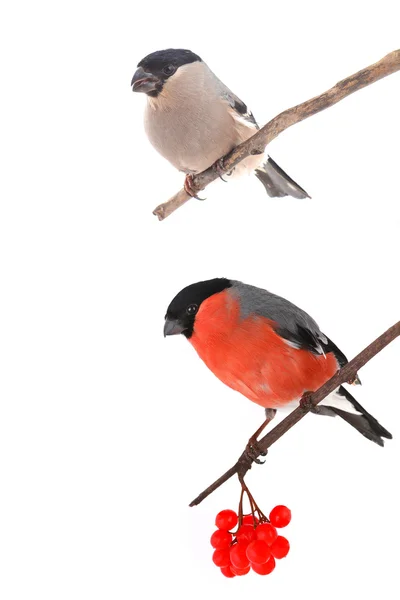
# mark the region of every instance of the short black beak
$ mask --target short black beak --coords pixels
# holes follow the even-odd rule
[[[164,337],[168,336],[169,335],[176,335],[182,333],[186,329],[184,325],[178,320],[172,319],[168,319],[168,317],[165,321],[164,330]]]
[[[135,73],[131,81],[132,91],[137,92],[149,93],[150,92],[155,91],[160,83],[160,80],[154,75],[150,73],[145,72],[143,68],[139,67]]]

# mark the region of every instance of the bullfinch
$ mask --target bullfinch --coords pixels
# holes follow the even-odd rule
[[[189,195],[194,195],[191,188],[193,175],[202,171],[214,164],[221,176],[220,159],[235,147],[253,135],[259,128],[253,115],[242,101],[221,82],[200,57],[189,50],[181,49],[167,49],[152,53],[141,60],[131,82],[132,91],[146,93],[147,99],[144,120],[145,130],[151,143],[159,153],[180,171],[186,173],[185,188]],[[253,172],[263,184],[269,196],[274,197],[292,196],[300,199],[310,196],[270,158],[265,163],[265,158],[262,154],[246,158],[234,168],[235,175]]]
[[[165,317],[164,336],[182,334],[186,337],[210,370],[226,385],[242,394],[250,400],[265,408],[267,420],[273,418],[277,410],[292,410],[297,406],[304,393],[315,391],[348,362],[344,354],[319,328],[316,322],[305,312],[287,300],[263,289],[225,278],[217,278],[192,284],[180,291],[169,305]],[[341,385],[312,410],[317,414],[339,416],[370,440],[383,447],[383,438],[391,439],[392,435],[358,403],[356,399]],[[355,383],[360,383],[357,376]]]

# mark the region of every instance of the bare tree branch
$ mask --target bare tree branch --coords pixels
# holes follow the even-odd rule
[[[354,380],[358,370],[362,367],[385,347],[400,335],[400,321],[390,328],[373,342],[341,369],[329,380],[316,391],[307,398],[307,406],[300,406],[293,411],[258,442],[257,452],[259,457],[262,453],[266,453],[270,447],[275,442],[299,421],[314,407],[341,384]],[[249,458],[248,453],[244,452],[233,467],[232,467],[190,503],[191,507],[199,504],[207,497],[235,474],[238,474],[242,479],[251,467],[253,460]]]
[[[250,155],[260,154],[264,152],[266,146],[282,132],[291,126],[330,107],[351,94],[383,78],[400,70],[400,50],[395,50],[376,63],[346,78],[324,93],[279,114],[256,133],[225,156],[223,161],[225,172],[228,172],[241,161]],[[156,207],[153,213],[160,220],[164,219],[192,198],[182,189],[166,202]],[[217,178],[218,174],[213,165],[193,178],[194,190],[196,194]]]

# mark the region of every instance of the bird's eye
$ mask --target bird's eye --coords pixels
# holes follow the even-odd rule
[[[174,73],[176,69],[176,67],[172,65],[168,65],[163,68],[163,73],[167,75],[170,75]]]
[[[198,307],[196,304],[192,304],[187,307],[186,312],[189,316],[191,316],[195,315],[198,309]]]

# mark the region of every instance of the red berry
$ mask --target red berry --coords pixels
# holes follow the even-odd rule
[[[253,518],[253,515],[247,515],[243,517],[242,521],[242,525],[249,525],[253,527],[253,529],[255,524],[257,527],[258,522],[258,518],[256,517]]]
[[[230,578],[232,578],[236,576],[231,569],[230,565],[226,567],[223,567],[220,569],[222,574],[227,577]]]
[[[275,568],[276,564],[275,560],[273,556],[271,556],[269,560],[265,563],[261,564],[255,563],[251,563],[251,567],[254,572],[261,575],[265,575],[271,573]]]
[[[225,548],[227,549],[216,549],[213,554],[212,559],[215,565],[219,567],[226,567],[230,565],[230,553],[229,549]]]
[[[211,545],[215,548],[228,548],[232,541],[232,535],[228,531],[217,529],[212,535],[210,539]]]
[[[244,569],[248,567],[250,562],[246,554],[246,544],[238,543],[231,547],[230,552],[230,559],[233,566],[240,569]]]
[[[275,558],[279,559],[283,558],[288,554],[290,547],[289,541],[284,537],[282,536],[278,536],[277,538],[271,546],[270,548],[271,552]]]
[[[232,564],[230,568],[235,575],[242,576],[248,574],[250,571],[250,564],[248,567],[241,569],[239,569],[233,565]]]
[[[257,539],[265,541],[269,546],[274,542],[278,535],[276,530],[274,526],[269,523],[261,523],[256,529],[256,535]]]
[[[235,527],[238,521],[237,514],[233,510],[227,509],[219,512],[216,517],[215,523],[218,528],[224,530],[229,530]]]
[[[286,526],[290,523],[291,519],[291,511],[287,507],[282,505],[278,505],[273,508],[269,516],[271,522],[275,527],[282,528]]]
[[[246,556],[252,563],[256,563],[261,564],[267,562],[271,555],[270,549],[264,540],[253,540],[248,546],[246,550]]]
[[[256,538],[256,531],[253,527],[252,525],[249,525],[245,524],[247,525],[242,525],[238,530],[237,534],[236,535],[237,540],[242,543],[247,544],[252,541]]]

